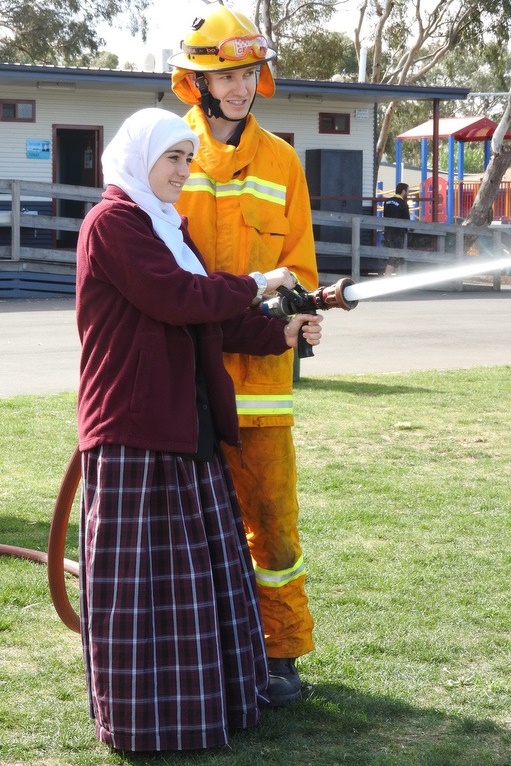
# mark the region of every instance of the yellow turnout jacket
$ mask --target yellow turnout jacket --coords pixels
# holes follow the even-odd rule
[[[180,213],[188,217],[190,234],[203,256],[210,271],[224,271],[235,274],[243,274],[255,271],[265,272],[283,266],[288,267],[306,289],[311,290],[317,287],[317,271],[308,190],[302,166],[294,149],[283,140],[261,128],[252,114],[248,116],[247,123],[237,147],[219,142],[212,136],[206,119],[200,107],[194,106],[184,118],[201,139],[200,149],[191,166],[191,174],[183,189],[177,207]],[[225,354],[225,364],[234,381],[241,426],[276,426],[293,424],[292,403],[292,379],[293,355],[291,351],[280,356],[259,357],[235,354]]]

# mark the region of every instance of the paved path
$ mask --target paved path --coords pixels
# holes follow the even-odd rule
[[[468,368],[478,366],[511,365],[511,289],[503,288],[499,293],[488,290],[467,291],[462,293],[427,291],[417,291],[360,302],[356,309],[346,312],[334,308],[324,314],[322,343],[315,352],[315,358],[302,360],[300,366],[301,374],[314,376],[373,372],[380,373],[413,370]]]
[[[511,365],[511,288],[505,287],[499,292],[483,289],[458,293],[435,291],[417,291],[363,301],[351,312],[333,309],[324,313],[323,342],[315,351],[315,357],[300,361],[301,377],[375,372],[379,373],[426,369],[467,368],[477,366]],[[76,391],[78,383],[79,347],[74,313],[74,299],[0,300],[0,398],[21,394],[40,394]]]
[[[8,397],[20,394],[37,394],[56,393],[78,390],[79,344],[74,311],[74,298],[52,299],[14,299],[0,301],[0,397]]]

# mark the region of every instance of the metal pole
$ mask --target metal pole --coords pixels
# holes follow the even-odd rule
[[[439,106],[440,102],[439,99],[433,99],[433,144],[432,151],[433,155],[432,162],[433,170],[432,177],[433,183],[432,218],[432,222],[438,222],[438,191],[439,169]]]

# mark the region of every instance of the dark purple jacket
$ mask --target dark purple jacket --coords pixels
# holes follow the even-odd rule
[[[109,186],[103,195],[103,200],[88,213],[81,227],[77,250],[77,324],[82,347],[78,404],[79,449],[86,450],[104,443],[120,444],[137,448],[192,454],[197,450],[198,432],[195,392],[195,353],[193,340],[185,325],[197,325],[197,351],[208,389],[212,413],[219,437],[235,445],[239,438],[233,384],[222,363],[222,351],[260,355],[282,353],[288,349],[284,336],[284,323],[277,319],[269,319],[248,308],[258,291],[251,277],[217,272],[208,277],[193,274],[180,268],[166,246],[155,234],[150,218],[117,187]],[[185,241],[194,249],[185,231]]]

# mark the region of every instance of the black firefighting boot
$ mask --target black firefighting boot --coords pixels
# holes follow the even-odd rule
[[[273,707],[280,707],[295,701],[299,699],[301,695],[301,684],[298,671],[295,665],[295,659],[291,658],[268,658],[269,676],[269,691],[270,705]]]

